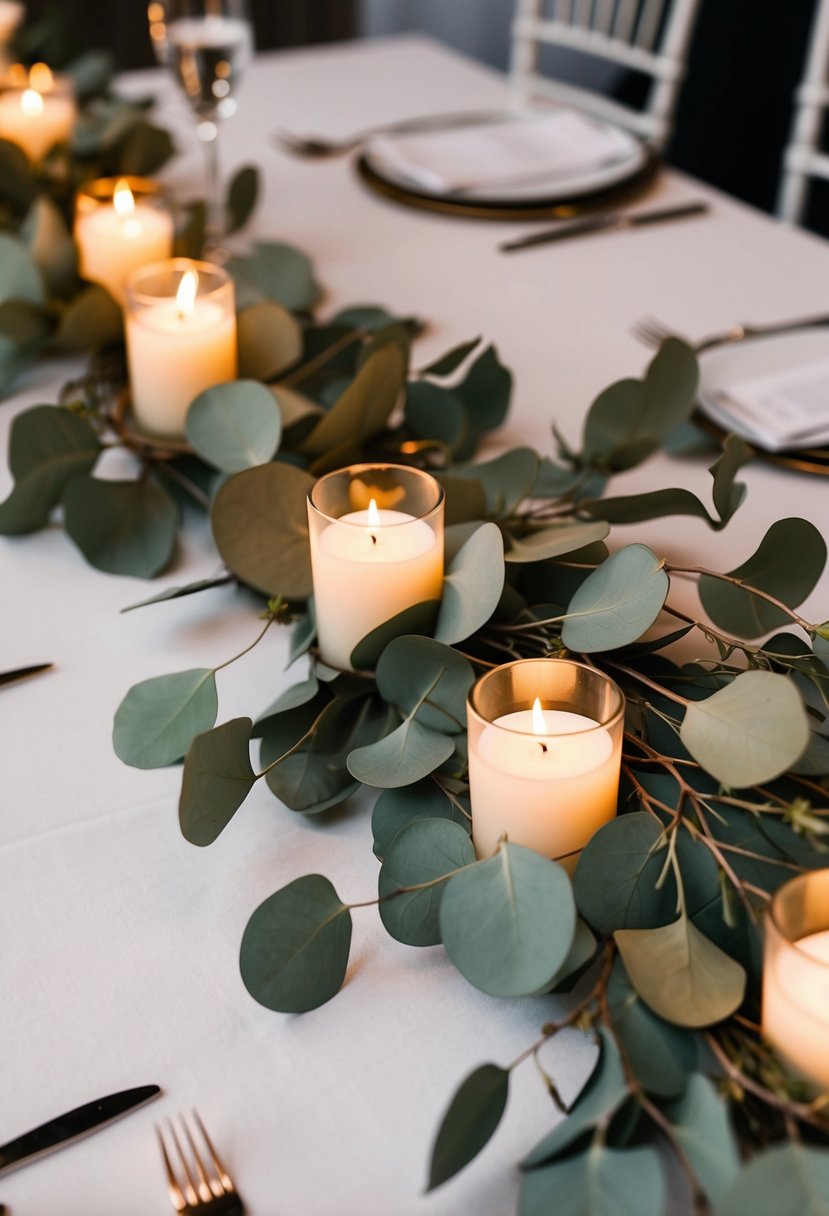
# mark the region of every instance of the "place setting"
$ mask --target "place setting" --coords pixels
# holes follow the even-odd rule
[[[253,22],[242,0],[158,0],[146,14],[157,73],[172,72],[196,122],[166,131],[150,101],[121,98],[101,58],[40,60],[41,45],[9,0],[5,86],[0,99],[0,392],[7,465],[0,511],[7,630],[20,650],[6,662],[9,804],[4,830],[10,965],[4,1033],[21,1044],[9,1087],[34,1118],[4,1110],[0,1176],[9,1212],[88,1210],[99,1179],[142,1210],[229,1216],[282,1210],[519,1213],[604,1209],[663,1216],[677,1190],[689,1212],[772,1216],[766,1198],[806,1212],[829,1192],[827,1005],[829,986],[829,633],[823,484],[801,476],[802,504],[773,503],[767,478],[829,470],[829,329],[821,313],[684,338],[657,318],[679,314],[691,286],[659,242],[671,240],[707,283],[714,264],[739,303],[741,251],[728,239],[736,205],[673,173],[656,128],[569,104],[509,109],[508,94],[419,42],[254,56]],[[239,117],[232,141],[220,133],[237,105],[260,106],[294,84],[330,97],[332,122],[360,113],[335,73],[356,59],[366,87],[428,98],[442,71],[458,109],[387,123],[378,92],[377,123],[336,140],[284,130],[277,141],[308,161],[347,156],[367,189],[278,201],[272,155]],[[552,221],[501,241],[504,254],[527,252],[506,304],[484,276],[428,296],[407,207],[460,219]],[[637,231],[654,315],[635,319],[639,296],[608,262],[564,268],[552,291],[543,246]],[[179,196],[175,139],[204,144],[203,198]],[[784,243],[806,265],[812,246],[744,207],[745,243]],[[328,250],[343,232],[343,265],[291,241],[324,220]],[[48,628],[76,641],[59,665],[39,659]],[[31,1063],[78,1098],[32,1094]],[[129,1115],[129,1178],[108,1127]],[[403,205],[387,232],[378,231],[376,195]],[[43,729],[19,730],[24,682]],[[100,1082],[124,1056],[130,1088]],[[648,189],[664,176],[671,203],[648,204]],[[237,168],[225,177],[216,158],[220,138]],[[65,1148],[65,1173],[35,1166]],[[706,453],[687,444],[692,428],[707,429]]]

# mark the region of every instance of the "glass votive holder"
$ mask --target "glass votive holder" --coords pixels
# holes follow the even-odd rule
[[[776,891],[767,908],[765,926],[762,1014],[762,1033],[792,1070],[810,1082],[817,1090],[829,1092],[829,868],[802,874],[789,880]]]
[[[69,77],[54,75],[46,64],[35,63],[28,73],[19,65],[15,65],[4,78],[3,88],[0,92],[0,137],[18,145],[32,162],[40,162],[56,144],[68,142],[72,135],[76,118],[76,107],[72,82]]]
[[[234,283],[228,273],[216,265],[183,258],[178,258],[138,268],[126,283],[126,339],[132,412],[136,425],[149,435],[178,438],[183,434],[187,411],[194,398],[206,389],[237,378],[237,340]]]
[[[596,830],[616,815],[624,724],[625,697],[613,680],[594,668],[568,659],[539,659],[519,660],[490,670],[473,685],[467,700],[469,775],[474,849],[480,859],[494,854],[502,837],[561,862],[572,874],[579,854]]]
[[[78,248],[79,272],[84,279],[103,285],[117,301],[123,303],[125,283],[130,274],[139,267],[171,258],[174,235],[174,221],[165,196],[159,185],[151,179],[133,176],[99,178],[89,183],[76,194],[74,236]]]
[[[362,464],[329,473],[317,481],[307,496],[313,583],[319,649],[322,660],[334,668],[352,670],[352,651],[365,636],[406,609],[428,601],[439,601],[442,594],[444,489],[430,474],[415,468],[390,464]]]

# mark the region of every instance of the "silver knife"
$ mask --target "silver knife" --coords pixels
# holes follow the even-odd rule
[[[33,665],[0,673],[0,685],[9,684],[50,669],[53,667],[53,663],[47,662]]]
[[[114,1093],[71,1110],[29,1131],[0,1147],[0,1174],[44,1155],[117,1119],[158,1096],[162,1092],[158,1085],[147,1085]]]
[[[583,235],[604,231],[615,231],[686,218],[706,213],[709,209],[709,203],[697,201],[638,213],[619,212],[605,213],[570,222],[501,244],[498,249],[503,252],[510,252]]]

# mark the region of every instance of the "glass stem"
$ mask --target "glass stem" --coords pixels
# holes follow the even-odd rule
[[[218,148],[218,124],[210,123],[213,132],[208,139],[202,131],[209,124],[204,124],[200,133],[203,142],[205,163],[206,197],[204,256],[212,261],[221,261],[224,253],[223,242],[225,226],[224,221],[224,208],[221,189]]]

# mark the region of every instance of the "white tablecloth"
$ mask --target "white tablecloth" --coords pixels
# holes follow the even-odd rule
[[[308,821],[285,810],[260,786],[212,848],[197,851],[179,836],[176,807],[181,770],[142,772],[121,766],[109,743],[113,711],[130,684],[156,674],[222,662],[252,639],[258,627],[253,599],[227,588],[122,616],[118,610],[165,586],[207,576],[218,566],[203,521],[190,519],[177,565],[155,587],[89,569],[57,525],[33,538],[0,541],[0,669],[52,659],[57,671],[0,692],[2,823],[0,830],[0,1032],[5,1052],[0,1084],[0,1142],[77,1103],[129,1085],[159,1082],[162,1100],[81,1144],[0,1180],[0,1196],[16,1216],[147,1216],[169,1210],[152,1123],[162,1115],[197,1106],[236,1175],[252,1216],[502,1215],[515,1209],[518,1157],[555,1121],[552,1106],[529,1063],[516,1073],[507,1118],[474,1166],[434,1195],[422,1197],[431,1138],[452,1092],[466,1073],[485,1060],[508,1064],[561,1005],[550,999],[499,1002],[474,991],[449,965],[440,948],[417,951],[391,941],[372,908],[356,911],[352,963],[344,989],[331,1004],[299,1018],[273,1014],[250,1000],[236,965],[243,927],[260,900],[301,873],[323,871],[349,902],[373,897],[377,881],[366,802]],[[420,362],[477,333],[493,340],[516,376],[514,406],[497,444],[530,443],[550,452],[552,419],[576,443],[588,403],[611,379],[640,372],[649,356],[628,332],[635,318],[649,312],[689,334],[827,308],[829,247],[671,172],[651,194],[660,201],[704,197],[714,206],[707,219],[564,244],[507,259],[494,246],[519,226],[447,219],[405,210],[367,193],[345,159],[313,163],[288,159],[267,138],[276,126],[338,133],[382,119],[503,104],[507,93],[502,79],[418,38],[264,56],[251,69],[237,116],[223,135],[224,170],[252,161],[264,169],[265,195],[254,225],[257,235],[296,243],[311,253],[327,290],[326,312],[353,302],[375,302],[429,319],[415,358]],[[668,552],[727,569],[752,551],[773,519],[795,512],[827,525],[827,483],[756,463],[745,471],[749,500],[723,534],[694,521],[666,521],[636,529],[634,536]],[[298,673],[285,674],[286,636],[276,629],[251,657],[219,675],[222,718],[260,710]],[[129,87],[163,86],[162,117],[178,125],[183,150],[165,174],[183,195],[201,191],[201,165],[181,103],[159,75],[143,75]],[[683,484],[708,498],[706,464],[658,457],[617,481],[620,491]],[[574,1031],[548,1047],[545,1059],[566,1099],[576,1094],[593,1049]],[[76,363],[36,366],[0,413],[3,434],[19,409],[51,400]],[[827,579],[802,610],[824,619]],[[4,464],[0,495],[11,486]]]

